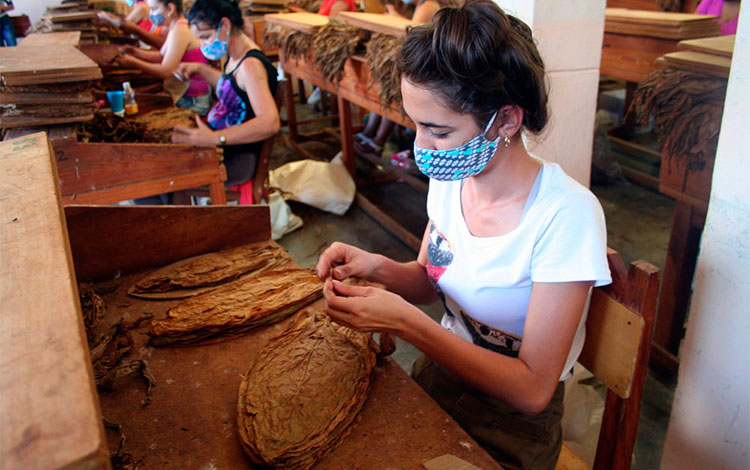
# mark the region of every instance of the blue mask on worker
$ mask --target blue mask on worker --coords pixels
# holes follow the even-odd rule
[[[464,179],[478,174],[483,171],[496,151],[500,140],[500,135],[492,142],[484,136],[498,114],[495,113],[483,132],[463,145],[452,149],[440,150],[426,149],[418,146],[415,141],[414,148],[415,162],[420,171],[431,179],[442,181],[452,181]]]
[[[133,7],[135,3],[135,0],[127,0],[127,4],[131,7]]]
[[[215,61],[219,60],[225,56],[227,52],[228,48],[228,38],[224,41],[220,40],[219,36],[221,29],[221,23],[220,23],[214,40],[209,44],[205,46],[201,46],[201,52],[207,59]]]
[[[151,23],[155,26],[160,26],[164,23],[165,19],[164,15],[160,13],[150,13],[149,15],[149,19]]]

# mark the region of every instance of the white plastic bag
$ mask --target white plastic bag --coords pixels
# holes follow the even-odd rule
[[[294,200],[342,216],[348,209],[354,198],[356,190],[354,181],[344,166],[341,151],[330,163],[311,160],[306,160],[291,162],[269,172],[269,186],[280,189],[286,199]]]
[[[298,216],[292,213],[291,209],[278,191],[271,191],[268,195],[268,201],[270,212],[272,235],[272,240],[278,240],[284,235],[295,230],[303,225],[302,219]]]

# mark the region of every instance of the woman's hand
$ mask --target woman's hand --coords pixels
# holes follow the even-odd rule
[[[179,64],[174,73],[175,75],[179,75],[184,80],[188,80],[194,75],[199,73],[200,65],[202,64],[191,62],[184,62]]]
[[[366,279],[371,279],[372,275],[380,266],[380,257],[376,255],[346,244],[338,242],[335,242],[322,253],[316,266],[317,275],[322,279],[326,279],[330,274],[334,279],[341,280],[351,276]]]
[[[217,146],[218,142],[215,135],[215,131],[208,126],[197,116],[196,116],[195,120],[198,127],[194,128],[175,124],[172,135],[172,143],[185,144],[203,147],[213,147]]]
[[[326,312],[335,321],[356,330],[366,332],[386,332],[398,335],[404,328],[403,316],[411,309],[418,310],[398,295],[380,288],[348,285],[336,280],[326,280],[323,291],[326,302]]]
[[[115,57],[112,63],[117,66],[128,68],[132,68],[136,62],[137,59],[131,55],[124,54],[119,56]]]
[[[116,28],[120,28],[122,25],[122,18],[112,13],[104,11],[99,11],[97,14],[97,18],[103,21]]]

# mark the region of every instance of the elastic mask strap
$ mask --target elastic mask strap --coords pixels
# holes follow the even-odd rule
[[[215,38],[215,41],[219,41],[219,37],[221,29],[222,24],[220,19],[220,21]]]
[[[486,126],[482,134],[484,136],[489,129],[492,125],[498,114],[498,111],[496,111]]]

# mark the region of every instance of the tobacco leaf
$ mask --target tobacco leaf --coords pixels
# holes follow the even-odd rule
[[[401,76],[398,66],[398,54],[404,39],[385,34],[375,33],[367,43],[366,48],[366,58],[370,68],[370,75],[373,82],[378,84],[380,88],[380,101],[384,108],[393,105],[401,107],[401,97],[400,84]]]
[[[357,52],[369,37],[369,33],[332,18],[329,23],[317,29],[312,38],[312,50],[311,59],[316,68],[320,71],[324,79],[335,84],[342,79],[345,61]]]
[[[210,338],[218,340],[244,333],[253,328],[279,321],[322,296],[322,282],[310,270],[296,269],[286,270],[268,271],[221,286],[216,289],[188,299],[168,310],[166,318],[152,322],[149,334],[151,344],[157,346],[178,343],[193,343]]]
[[[254,463],[271,466],[278,469],[307,470],[337,446],[349,432],[369,393],[372,371],[375,365],[377,347],[370,334],[357,332],[344,326],[333,323],[323,311],[310,309],[301,312],[287,330],[269,342],[241,382],[238,397],[238,424],[241,446]]]
[[[137,281],[128,292],[132,294],[151,292],[164,292],[183,289],[212,286],[233,280],[253,271],[258,273],[288,264],[291,260],[282,247],[273,242],[265,241],[189,258],[164,267]]]

